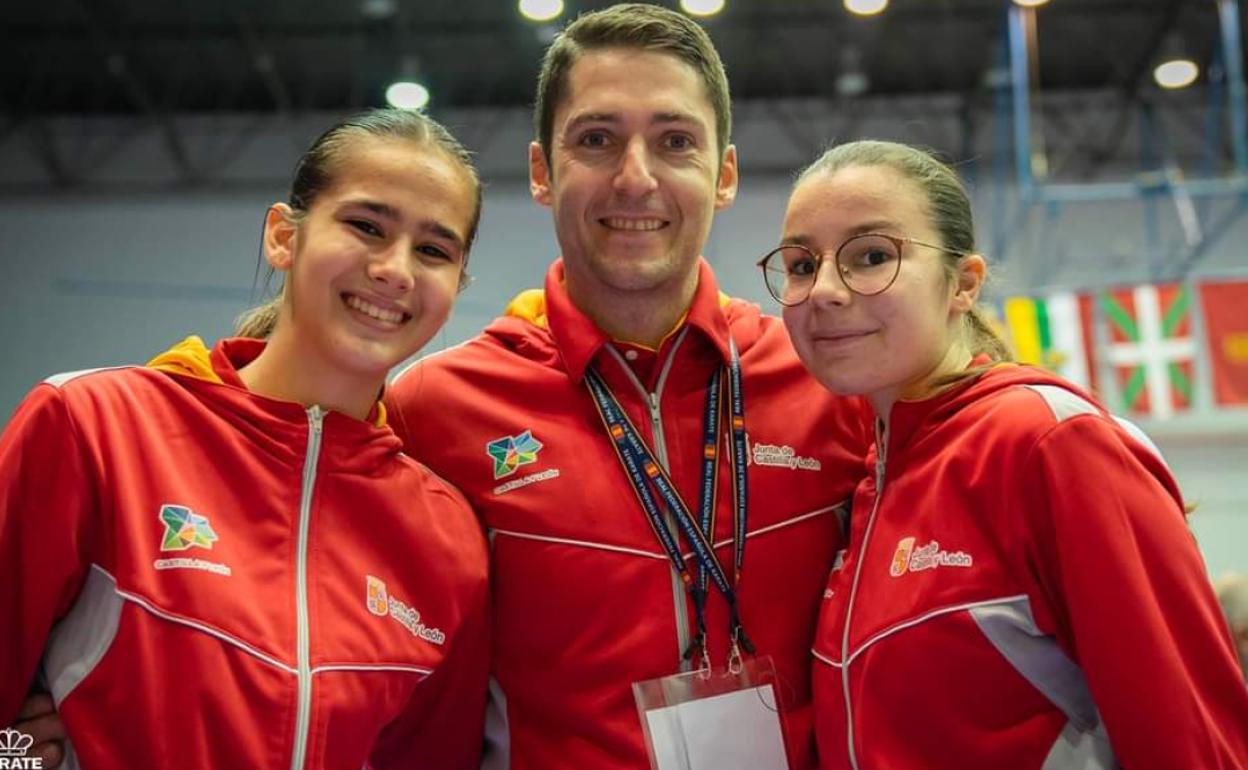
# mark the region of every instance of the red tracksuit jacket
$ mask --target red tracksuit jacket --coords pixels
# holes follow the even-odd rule
[[[825,595],[814,652],[816,728],[822,767],[867,770],[1011,770],[1127,768],[1134,770],[1210,770],[1248,767],[1248,697],[1226,629],[1193,538],[1186,527],[1180,494],[1161,458],[1139,433],[1118,423],[1075,387],[1036,368],[996,366],[973,382],[933,398],[894,405],[872,478],[865,480],[855,495],[850,543]]]
[[[259,353],[264,343],[245,339],[222,342],[210,353],[194,338],[157,360],[159,369],[136,367],[61,375],[37,387],[20,406],[0,440],[0,724],[11,723],[41,661],[79,761],[92,770],[152,768],[379,768],[466,768],[478,765],[488,657],[487,556],[483,535],[461,495],[400,451],[391,431],[341,415],[252,395],[235,371]]]
[[[494,595],[493,750],[485,766],[528,770],[649,768],[631,683],[677,673],[694,623],[690,603],[638,502],[582,379],[587,366],[596,366],[644,438],[666,461],[682,497],[696,512],[703,455],[704,394],[710,374],[727,361],[729,334],[740,351],[749,449],[749,529],[739,600],[746,629],[761,653],[775,658],[789,709],[784,725],[793,767],[813,766],[809,702],[809,649],[823,585],[842,536],[835,508],[847,499],[860,476],[866,444],[858,402],[833,397],[806,376],[778,319],[761,316],[757,306],[720,296],[709,266],[702,264],[697,292],[684,324],[655,352],[610,342],[571,302],[562,287],[562,264],[554,263],[544,292],[525,293],[478,338],[422,361],[398,378],[388,393],[393,423],[411,451],[463,491],[491,533]],[[715,539],[721,561],[731,567],[732,499],[728,453],[723,451]],[[727,656],[727,612],[717,592],[707,608],[711,656],[722,667]]]

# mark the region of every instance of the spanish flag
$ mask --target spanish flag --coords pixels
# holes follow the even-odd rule
[[[1235,281],[1202,283],[1200,287],[1201,304],[1203,309],[1207,349],[1213,376],[1215,402],[1220,406],[1248,406],[1248,311],[1248,281]]]

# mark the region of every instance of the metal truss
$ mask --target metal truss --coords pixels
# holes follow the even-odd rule
[[[1125,70],[1120,89],[1111,94],[1113,117],[1109,122],[1071,121],[1072,113],[1058,109],[1033,87],[1034,63],[1037,40],[1034,10],[1010,5],[1007,29],[1010,73],[1008,99],[1002,90],[996,117],[999,127],[1012,127],[1013,153],[995,155],[995,177],[1003,188],[1012,161],[1017,194],[1010,214],[999,204],[993,221],[993,242],[998,256],[1051,252],[1044,233],[1059,232],[1066,207],[1091,202],[1131,202],[1143,206],[1149,277],[1153,280],[1186,278],[1248,212],[1248,127],[1238,0],[1217,0],[1220,29],[1217,57],[1207,90],[1203,131],[1190,102],[1180,110],[1171,106],[1180,100],[1169,94],[1164,109],[1159,96],[1145,88],[1150,57],[1143,57]],[[1155,50],[1178,11],[1179,1],[1171,0],[1149,48]],[[1158,225],[1163,205],[1173,210],[1180,232],[1168,239]],[[1124,156],[1132,148],[1138,157],[1133,169]],[[1055,170],[1075,177],[1070,182],[1054,174]],[[1033,107],[1039,104],[1040,121],[1033,118]],[[1202,149],[1198,157],[1192,157],[1193,146]],[[1199,167],[1195,176],[1184,170]],[[1116,172],[1121,178],[1106,182]]]

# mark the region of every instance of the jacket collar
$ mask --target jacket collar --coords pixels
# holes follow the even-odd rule
[[[583,377],[586,369],[610,338],[572,302],[566,291],[562,258],[558,259],[548,269],[545,284],[545,311],[543,315],[570,377],[578,383]],[[661,347],[665,347],[682,326],[687,326],[700,333],[718,352],[725,363],[729,360],[729,327],[723,308],[726,298],[720,294],[717,282],[709,265],[703,258],[698,259],[698,282],[693,299],[681,323],[667,334]]]
[[[201,354],[205,364],[210,366],[209,372],[215,376],[215,380],[241,389],[248,390],[238,371],[256,358],[263,350],[266,343],[262,340],[247,338],[230,338],[219,341],[209,353],[205,348]],[[374,427],[383,428],[387,423],[387,414],[383,403],[384,387],[365,420]],[[198,337],[190,337],[173,350],[193,342],[198,344],[202,348],[203,344]],[[191,372],[204,379],[214,379],[199,372]],[[159,357],[148,365],[159,368],[156,363],[162,359]]]
[[[253,402],[266,402],[280,418],[301,422],[305,412],[300,404],[259,397],[249,391],[238,371],[256,359],[265,348],[265,340],[242,337],[222,339],[209,350],[202,338],[191,335],[149,361],[147,367],[163,372],[236,389],[247,393]],[[381,401],[383,393],[379,395],[366,422],[369,429],[386,428],[386,410]],[[355,422],[343,414],[334,413],[333,421]]]

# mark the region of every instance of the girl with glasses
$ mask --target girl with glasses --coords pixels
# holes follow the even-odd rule
[[[476,519],[460,494],[401,451],[380,401],[388,370],[420,349],[445,322],[462,282],[480,211],[480,184],[463,147],[439,125],[416,113],[385,110],[349,118],[324,133],[298,162],[288,201],[269,207],[262,244],[269,265],[286,277],[280,298],[248,319],[248,329],[269,339],[226,339],[210,349],[192,336],[146,365],[59,375],[36,387],[18,408],[0,441],[0,722],[10,724],[37,671],[50,690],[82,767],[290,768],[477,767],[488,665],[486,547]],[[30,742],[10,731],[8,744]]]
[[[823,768],[951,769],[1240,767],[1248,763],[1248,693],[1238,675],[1233,648],[1185,517],[1181,493],[1161,457],[1143,435],[1115,420],[1085,391],[1041,369],[1016,365],[975,306],[987,269],[975,248],[969,200],[954,171],[925,152],[888,142],[858,142],[833,148],[800,175],[788,204],[781,247],[761,261],[796,348],[810,372],[836,394],[863,394],[874,412],[877,442],[868,461],[874,471],[855,493],[849,541],[828,582],[813,650],[816,730]]]

